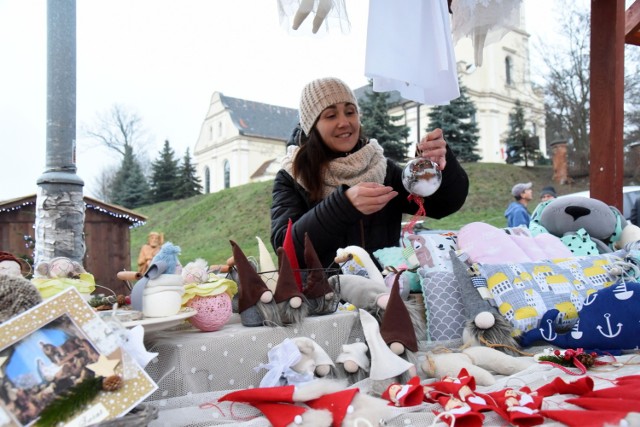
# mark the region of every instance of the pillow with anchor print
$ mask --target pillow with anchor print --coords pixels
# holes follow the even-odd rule
[[[570,329],[578,319],[578,311],[582,308],[583,302],[588,295],[613,285],[618,279],[610,272],[616,262],[620,262],[624,259],[626,252],[621,250],[612,253],[564,258],[559,258],[536,262],[497,264],[474,263],[473,267],[486,281],[489,294],[494,299],[492,303],[507,320],[511,323],[518,334],[539,327],[543,315],[553,309],[559,310],[554,323],[558,328]]]
[[[557,309],[549,310],[544,314],[540,326],[525,333],[521,338],[521,345],[527,347],[539,342],[544,341],[562,348],[583,348],[587,351],[606,351],[612,353],[627,350],[637,350],[640,346],[640,283],[619,281],[614,285],[600,290],[587,296],[584,300],[581,309],[578,313],[578,318],[570,331],[562,333],[558,331],[554,325],[560,313]]]

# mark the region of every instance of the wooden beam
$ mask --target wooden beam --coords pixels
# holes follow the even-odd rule
[[[590,195],[622,210],[623,162],[623,121],[625,10],[625,0],[591,0],[590,103]]]
[[[625,43],[629,44],[640,45],[640,0],[636,0],[625,12]]]

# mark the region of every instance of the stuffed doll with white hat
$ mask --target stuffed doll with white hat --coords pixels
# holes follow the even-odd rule
[[[131,296],[131,304],[134,310],[142,311],[145,317],[168,317],[178,314],[182,305],[182,297],[184,293],[184,280],[181,274],[182,269],[177,256],[181,252],[180,247],[166,241],[152,260],[148,268],[132,289]]]
[[[0,273],[15,276],[20,276],[24,277],[30,273],[31,269],[30,265],[24,260],[20,258],[9,252],[0,251]]]

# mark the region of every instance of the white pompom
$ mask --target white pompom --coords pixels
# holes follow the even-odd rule
[[[486,312],[481,312],[474,317],[474,322],[477,328],[482,329],[488,329],[495,325],[495,319],[492,313],[484,311]]]

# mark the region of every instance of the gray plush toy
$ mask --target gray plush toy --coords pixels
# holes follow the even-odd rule
[[[533,235],[544,233],[549,233],[560,238],[567,247],[576,255],[595,255],[599,253],[608,253],[613,251],[614,243],[619,240],[623,229],[627,226],[627,221],[617,208],[608,205],[597,199],[579,196],[569,196],[555,199],[539,204],[532,215],[529,227]]]

